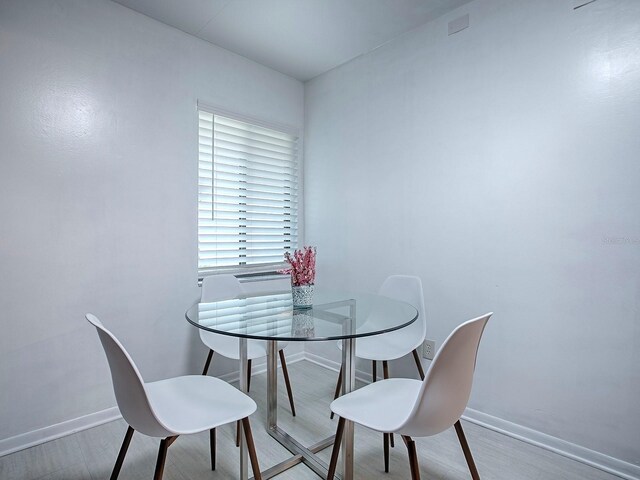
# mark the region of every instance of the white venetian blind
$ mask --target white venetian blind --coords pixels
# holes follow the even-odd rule
[[[198,193],[198,229],[199,273],[216,270],[258,270],[262,267],[275,267],[282,264],[284,251],[297,248],[298,186],[297,136],[284,132],[199,109],[199,170]]]

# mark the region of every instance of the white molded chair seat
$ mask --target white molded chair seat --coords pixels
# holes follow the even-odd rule
[[[150,404],[157,416],[171,433],[180,435],[197,433],[230,423],[249,416],[256,411],[256,403],[249,397],[228,383],[217,378],[198,375],[191,375],[167,379],[154,382],[146,383],[145,387]]]
[[[412,480],[419,480],[420,476],[415,445],[412,436],[423,437],[435,435],[454,425],[473,479],[480,480],[459,419],[467,405],[470,396],[478,349],[484,329],[492,313],[464,322],[451,333],[437,353],[423,380],[403,379],[387,379],[370,384],[341,397],[331,402],[331,410],[340,417],[327,478],[332,480],[334,476],[345,419],[384,433],[385,472],[389,467],[388,449],[390,434],[401,434],[409,452]]]
[[[393,378],[387,380],[375,382],[353,391],[349,395],[340,397],[332,402],[331,409],[335,414],[342,418],[352,419],[358,423],[373,430],[385,433],[396,432],[405,422],[418,397],[422,384],[421,380],[398,378]]]
[[[421,379],[424,373],[418,349],[424,341],[426,334],[426,320],[423,289],[421,280],[418,276],[398,275],[392,275],[386,278],[377,292],[381,295],[408,303],[414,306],[418,312],[418,318],[408,326],[383,334],[360,338],[355,343],[355,357],[372,361],[372,379],[374,383],[377,379],[377,361],[383,361],[383,377],[388,379],[388,361],[398,359],[412,352]],[[335,388],[334,399],[338,398],[342,382],[342,367]],[[342,349],[342,342],[337,342],[338,348]],[[390,439],[392,448],[394,445],[393,435]],[[375,322],[375,318],[368,321]],[[335,416],[333,411],[331,417]]]
[[[211,469],[215,470],[216,427],[225,424],[240,421],[244,430],[253,472],[256,479],[261,479],[261,475],[248,418],[257,408],[256,404],[251,398],[220,379],[203,376],[182,376],[149,383],[145,383],[130,355],[113,334],[92,314],[87,314],[86,318],[96,329],[108,360],[117,404],[124,419],[129,425],[111,476],[111,480],[117,479],[133,434],[135,430],[149,436],[162,438],[155,470],[154,480],[162,479],[167,450],[179,435],[210,431]]]

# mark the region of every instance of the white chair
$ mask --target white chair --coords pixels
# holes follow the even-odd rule
[[[479,480],[479,476],[459,420],[469,400],[479,344],[483,331],[492,313],[465,322],[452,332],[434,358],[424,380],[394,378],[372,383],[331,402],[331,410],[340,417],[327,478],[333,480],[345,421],[349,420],[384,434],[385,442],[385,471],[388,471],[388,434],[395,433],[401,435],[408,449],[412,480],[419,480],[420,476],[415,444],[411,437],[423,437],[435,435],[454,425],[473,479]]]
[[[202,284],[201,297],[201,302],[214,302],[233,298],[241,295],[245,292],[241,284],[233,274],[220,274],[204,277]],[[238,339],[231,336],[213,333],[199,328],[201,341],[210,349],[201,375],[207,375],[213,356],[215,352],[227,358],[239,360],[239,348]],[[267,357],[267,341],[248,339],[247,344],[247,356],[248,360],[247,371],[247,386],[249,391],[250,385],[252,359]],[[293,394],[283,349],[287,346],[287,342],[278,342],[278,351],[292,414],[296,416]],[[238,436],[235,444],[240,445]]]
[[[383,378],[389,378],[388,361],[398,359],[412,352],[420,377],[425,378],[419,354],[417,350],[423,343],[426,335],[426,318],[422,283],[420,278],[416,276],[398,275],[392,275],[387,278],[381,286],[378,293],[384,296],[409,303],[418,310],[418,319],[407,327],[384,334],[360,338],[356,343],[356,357],[372,361],[372,382],[377,381],[377,361],[382,361],[383,367]],[[334,399],[339,397],[342,380],[342,368],[338,377],[334,395]],[[394,437],[390,437],[392,447]],[[337,345],[341,349],[341,341]]]
[[[111,332],[106,329],[94,315],[88,313],[85,318],[95,326],[106,354],[110,369],[117,403],[123,417],[129,426],[110,478],[116,480],[119,474],[134,431],[138,431],[149,436],[162,438],[156,464],[154,480],[162,479],[167,450],[179,435],[198,433],[206,430],[210,430],[211,469],[215,471],[216,461],[216,446],[215,427],[240,420],[244,430],[253,473],[258,480],[261,476],[248,417],[256,410],[256,403],[246,395],[227,383],[216,378],[197,375],[177,377],[148,383],[144,382],[135,364],[122,345]]]

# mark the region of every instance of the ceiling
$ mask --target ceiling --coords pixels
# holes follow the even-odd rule
[[[295,78],[306,81],[373,49],[414,28],[472,0],[113,0],[150,17]]]

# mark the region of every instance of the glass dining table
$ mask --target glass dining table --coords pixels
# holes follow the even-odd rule
[[[240,390],[247,393],[247,339],[267,341],[267,426],[269,434],[292,453],[292,457],[261,472],[264,480],[272,477],[302,462],[324,479],[328,473],[328,465],[315,454],[332,445],[334,436],[322,440],[310,446],[305,446],[277,425],[277,341],[325,341],[338,340],[342,342],[342,395],[355,390],[355,345],[357,338],[381,334],[403,328],[415,321],[418,316],[417,310],[410,304],[375,294],[355,293],[316,289],[312,308],[293,308],[291,290],[239,296],[231,299],[210,303],[195,303],[186,313],[186,319],[197,328],[238,338],[240,365],[239,382]],[[342,475],[334,477],[346,480],[353,480],[354,444],[354,427],[352,422],[345,421],[342,443]],[[240,441],[240,480],[248,480],[248,454],[245,441]]]

